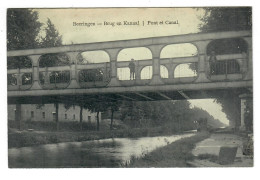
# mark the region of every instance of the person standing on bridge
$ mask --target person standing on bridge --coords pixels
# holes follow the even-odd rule
[[[130,70],[130,81],[133,77],[133,81],[135,78],[135,63],[133,58],[132,58],[128,66]]]

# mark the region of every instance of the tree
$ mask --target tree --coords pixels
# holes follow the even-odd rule
[[[62,37],[59,33],[55,26],[48,17],[47,24],[47,28],[46,26],[44,30],[45,34],[45,37],[41,37],[41,47],[54,47],[61,46],[62,44]],[[56,53],[58,54],[46,54],[42,55],[39,64],[40,67],[49,67],[54,66],[67,65],[69,64],[69,60],[67,56],[65,54],[61,53]]]
[[[34,10],[30,9],[8,9],[7,14],[7,51],[11,50],[28,49],[43,47],[53,47],[62,45],[62,37],[59,33],[49,18],[47,21],[47,26],[44,30],[45,34],[45,37],[40,37],[41,26],[42,28],[43,24],[38,21],[38,12]],[[27,68],[31,68],[32,66],[31,60],[26,56],[18,56],[16,57],[8,57],[7,65],[8,69]],[[39,63],[44,67],[49,66],[68,64],[68,58],[65,57],[64,54],[60,54],[52,55],[48,54],[43,56],[44,60]]]
[[[45,33],[45,37],[41,37],[42,42],[41,45],[43,47],[52,47],[61,46],[62,44],[62,37],[59,33],[57,29],[56,29],[54,25],[48,17],[47,23],[47,27],[44,29]]]
[[[73,106],[78,105],[80,108],[80,115],[79,113],[80,121],[80,129],[82,132],[83,113],[83,109],[86,109],[87,106],[86,105],[87,101],[83,101],[85,100],[82,98],[78,99],[74,98],[67,98],[63,97],[64,107],[67,110],[71,108]]]
[[[34,11],[31,9],[8,9],[7,12],[7,49],[8,51],[12,50],[29,49],[40,47],[39,35],[40,29],[42,25],[43,24],[38,21],[38,12]],[[17,57],[8,57],[7,66],[8,69],[27,68],[31,68],[32,66],[31,60],[28,57],[24,56],[21,56]]]
[[[121,101],[111,101],[113,102],[109,102],[108,105],[110,107],[111,113],[111,117],[110,130],[114,129],[113,128],[113,124],[114,112],[119,110],[121,103]]]
[[[205,11],[205,16],[201,18],[202,23],[200,24],[200,28],[201,32],[208,32],[225,31],[252,30],[252,8],[250,7],[213,7],[208,8],[203,8]],[[231,120],[237,122],[238,119],[240,119],[240,102],[239,93],[236,89],[220,93],[216,92],[216,97],[217,95],[216,101],[222,105],[222,111],[226,113],[227,117]],[[215,45],[215,49],[223,49],[223,44],[219,43]],[[227,51],[232,51],[232,48],[225,48],[225,53],[230,53]]]
[[[247,30],[251,30],[252,28],[252,8],[250,7],[208,7],[206,8],[202,8],[205,10],[205,14],[201,19],[202,22],[199,27],[202,32],[213,32],[220,31]]]
[[[38,21],[38,12],[31,9],[13,9],[13,8],[7,10],[7,50],[14,50],[25,49],[36,48],[40,46],[39,37],[38,35],[40,31],[40,29],[42,25],[43,24]]]
[[[98,101],[95,99],[88,99],[87,104],[86,102],[85,107],[91,111],[92,113],[96,112],[97,116],[96,114],[96,122],[97,122],[96,126],[96,130],[99,131],[100,127],[100,125],[99,116],[100,112],[106,111],[109,107],[109,102],[108,104],[107,100],[102,100]]]

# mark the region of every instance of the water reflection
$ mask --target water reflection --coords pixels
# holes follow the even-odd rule
[[[92,141],[76,142],[71,142],[52,144],[43,145],[32,147],[14,148],[8,149],[9,163],[9,168],[51,168],[82,167],[118,167],[122,163],[128,162],[132,156],[140,157],[146,154],[159,147],[161,147],[180,139],[184,137],[189,137],[194,134],[184,134],[186,135],[181,135],[153,137],[146,137],[134,139],[124,138],[119,138],[99,140]]]

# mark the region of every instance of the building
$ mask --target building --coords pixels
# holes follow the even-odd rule
[[[21,120],[24,121],[54,121],[56,112],[55,104],[46,104],[40,108],[37,108],[37,105],[33,104],[22,104],[21,107]],[[59,112],[58,110],[59,116],[59,121],[64,121],[62,122],[69,121],[80,121],[80,107],[75,105],[74,105],[68,109],[65,108],[63,104],[59,104]],[[83,109],[83,114],[82,112],[83,117],[82,121],[84,122],[95,123],[96,121],[96,113],[92,113],[89,111],[85,109]],[[16,105],[8,105],[8,120],[15,120],[15,117]],[[101,121],[101,112],[99,116],[99,117]]]

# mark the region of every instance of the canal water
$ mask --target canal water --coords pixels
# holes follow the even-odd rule
[[[55,168],[98,167],[120,167],[121,164],[129,163],[131,157],[140,157],[156,149],[156,148],[164,146],[182,138],[187,137],[194,135],[195,134],[185,134],[181,135],[165,136],[154,137],[130,138],[120,138],[97,140],[92,141],[76,142],[69,142],[53,144],[49,144],[30,147],[14,148],[8,149],[8,159],[10,168]]]

